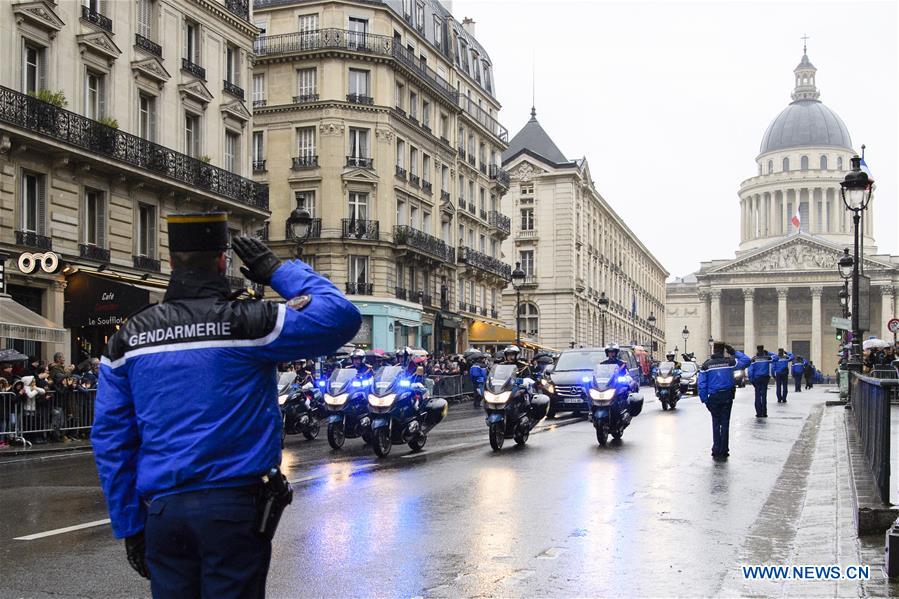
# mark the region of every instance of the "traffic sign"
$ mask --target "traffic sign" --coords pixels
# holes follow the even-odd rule
[[[899,331],[899,319],[893,317],[888,323],[887,327],[889,331],[895,334]]]
[[[831,325],[833,328],[847,330],[851,329],[851,321],[847,318],[843,318],[834,316],[831,320]],[[899,324],[899,321],[896,322]]]

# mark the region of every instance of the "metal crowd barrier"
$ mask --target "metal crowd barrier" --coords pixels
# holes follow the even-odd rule
[[[429,378],[434,381],[434,388],[432,392],[432,396],[446,399],[448,401],[463,401],[473,399],[473,386],[469,375],[463,374],[458,375],[433,375]]]
[[[890,487],[890,405],[899,390],[899,379],[883,379],[852,373],[850,394],[855,423],[868,465],[871,471],[881,499],[885,503],[889,503]]]
[[[32,402],[11,392],[0,393],[0,438],[14,444],[30,445],[35,437],[48,437],[52,441],[54,434],[61,436],[67,432],[89,430],[93,424],[96,389],[86,390],[52,392],[39,396]],[[33,404],[34,410],[26,409]]]

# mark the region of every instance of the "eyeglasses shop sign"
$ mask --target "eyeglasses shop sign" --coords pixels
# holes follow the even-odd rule
[[[59,255],[54,252],[37,253],[27,252],[20,254],[17,261],[17,265],[20,271],[24,274],[32,274],[39,270],[45,273],[50,274],[58,272],[61,262]]]

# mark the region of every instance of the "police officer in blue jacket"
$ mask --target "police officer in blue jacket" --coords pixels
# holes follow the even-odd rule
[[[791,373],[794,379],[795,388],[795,392],[802,392],[802,380],[805,368],[806,361],[800,356],[796,356],[793,359],[793,363],[791,367]]]
[[[168,227],[172,274],[163,302],[133,315],[110,340],[102,357],[92,433],[93,450],[115,537],[124,539],[129,562],[140,575],[150,578],[153,597],[263,597],[271,552],[271,537],[259,532],[259,499],[266,496],[262,477],[280,464],[281,421],[276,393],[276,364],[304,356],[331,354],[354,336],[362,322],[358,310],[330,282],[299,260],[283,263],[257,239],[237,237],[231,242],[247,279],[273,287],[287,302],[236,301],[224,276],[229,238],[226,213],[170,215]],[[191,397],[185,397],[185,382],[190,381]]]
[[[767,411],[767,392],[772,370],[772,354],[766,351],[763,345],[757,345],[757,354],[753,357],[750,365],[747,371],[748,377],[755,390],[755,409],[757,418],[764,418],[768,416]]]
[[[486,356],[481,352],[470,357],[472,363],[469,369],[469,374],[473,387],[474,395],[473,408],[480,408],[484,393],[487,374],[484,364]]]
[[[743,353],[722,342],[714,342],[712,355],[700,368],[698,376],[698,390],[701,400],[706,406],[712,417],[713,436],[712,457],[717,460],[723,460],[729,458],[729,421],[735,393],[735,385],[733,379],[733,370],[747,368],[751,359]],[[725,350],[731,356],[724,356]]]
[[[783,348],[779,348],[777,356],[774,357],[772,364],[772,372],[775,379],[776,391],[776,395],[778,403],[786,403],[788,393],[789,363],[794,357],[792,353],[786,352]]]

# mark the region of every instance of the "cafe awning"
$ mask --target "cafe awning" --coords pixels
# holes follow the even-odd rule
[[[17,302],[10,296],[6,294],[0,294],[0,338],[24,340],[52,343],[65,343],[66,330],[55,325],[55,323],[32,311]]]
[[[70,328],[121,325],[127,317],[147,305],[149,301],[149,288],[121,280],[115,280],[104,276],[78,272],[68,278],[65,293],[64,325]]]
[[[469,343],[514,343],[516,339],[516,334],[514,330],[499,325],[495,325],[480,321],[471,324],[469,330]]]

